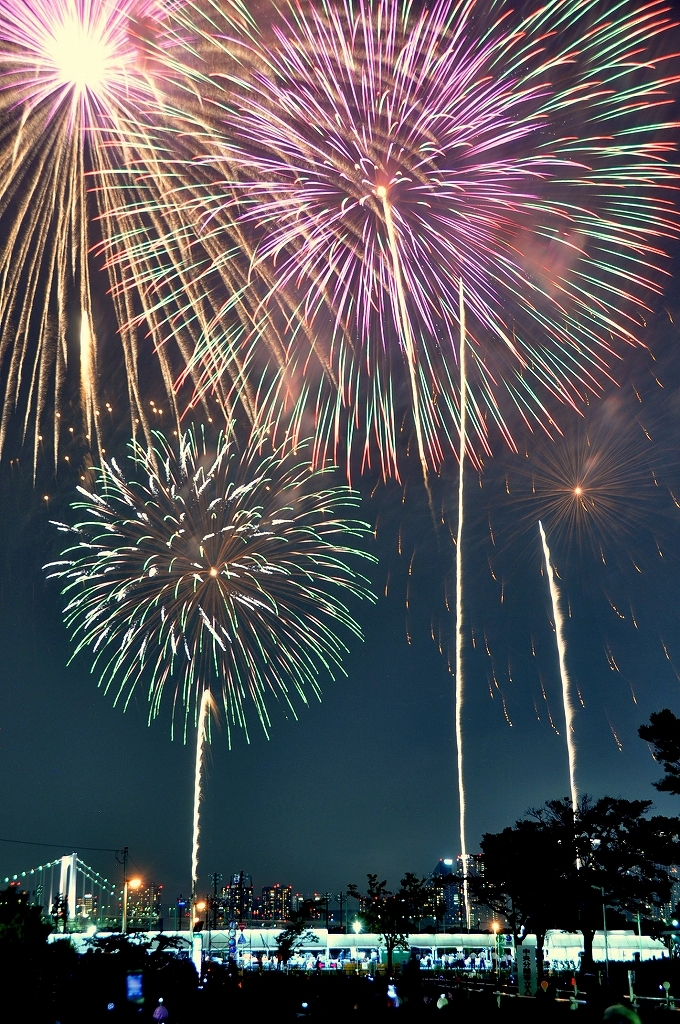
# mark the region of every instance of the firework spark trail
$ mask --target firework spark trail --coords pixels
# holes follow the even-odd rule
[[[173,377],[161,327],[169,311],[159,315],[147,284],[157,268],[144,249],[150,234],[174,232],[173,259],[179,282],[185,286],[193,268],[182,240],[182,224],[172,201],[164,203],[162,216],[145,208],[150,196],[167,195],[172,158],[180,155],[181,147],[159,143],[157,132],[173,123],[174,102],[189,103],[191,72],[187,59],[197,30],[184,22],[185,6],[192,6],[197,24],[199,4],[184,5],[173,0],[0,0],[0,362],[3,366],[5,395],[0,423],[0,455],[6,440],[10,417],[22,403],[24,437],[34,419],[34,464],[44,418],[53,406],[54,458],[58,457],[58,422],[67,382],[69,335],[79,338],[81,407],[87,439],[99,441],[99,383],[102,374],[92,303],[90,253],[96,237],[122,236],[137,249],[124,275],[121,262],[110,255],[107,264],[109,286],[120,331],[133,422],[140,422],[150,444],[152,438],[138,382],[138,328],[155,339],[154,352],[172,401]],[[175,339],[184,363],[193,356],[182,335],[197,336],[191,325],[175,323]],[[246,24],[237,0],[224,0],[220,17],[226,26],[235,18]],[[72,324],[71,307],[77,302],[80,323]],[[185,193],[192,189],[185,174]]]
[[[296,454],[275,449],[259,430],[241,450],[232,436],[221,435],[214,446],[192,428],[174,441],[156,432],[153,452],[135,439],[130,454],[135,479],[127,480],[114,459],[96,471],[99,493],[79,488],[82,499],[71,506],[86,517],[75,526],[56,524],[74,540],[60,561],[49,566],[51,577],[61,580],[68,600],[63,616],[75,642],[74,657],[82,650],[89,652],[101,686],[126,706],[137,686],[146,685],[150,721],[158,715],[166,690],[173,689],[173,718],[183,708],[184,737],[205,688],[221,688],[228,732],[235,725],[248,733],[248,721],[253,710],[267,735],[270,727],[269,701],[276,698],[296,718],[294,697],[308,704],[308,695],[320,696],[318,674],[341,671],[346,647],[341,634],[362,635],[345,598],[373,600],[369,582],[356,570],[355,563],[376,561],[363,547],[370,531],[366,523],[346,517],[361,501],[357,492],[330,482],[331,472],[311,471],[301,444]]]
[[[153,24],[163,15],[161,0],[46,0],[38,4],[23,0],[1,0],[0,5],[0,107],[3,113],[2,140],[6,147],[0,161],[0,213],[5,231],[0,261],[0,320],[4,326],[0,359],[11,358],[0,430],[0,451],[5,441],[8,423],[23,386],[28,388],[24,433],[32,410],[35,416],[35,461],[41,421],[52,387],[55,412],[59,412],[66,373],[69,290],[73,287],[78,298],[82,407],[87,435],[97,433],[97,339],[94,331],[88,261],[90,243],[87,167],[101,171],[115,165],[131,124],[139,135],[140,108],[150,93],[144,65],[149,53],[140,26]],[[33,331],[38,339],[33,356],[28,349]],[[9,349],[11,323],[16,325]],[[55,458],[58,443],[55,423]]]
[[[406,352],[408,366],[413,414],[419,454],[424,480],[427,486],[428,474],[428,466],[420,408],[420,401],[417,380],[417,358],[410,316],[408,309],[400,263],[400,258],[390,200],[386,186],[380,184],[375,191],[382,202],[393,265],[394,280],[398,303],[400,331]],[[430,493],[430,506],[433,500]],[[433,521],[435,511],[432,509]]]
[[[465,305],[463,283],[462,278],[459,283],[459,312],[460,334],[459,358],[460,372],[460,424],[457,539],[456,548],[456,634],[455,657],[455,728],[457,759],[457,773],[459,804],[459,831],[463,877],[463,894],[467,928],[470,921],[466,842],[466,799],[464,775],[463,729],[462,714],[464,694],[463,655],[464,631],[463,606],[463,546],[464,500],[464,476],[466,441],[466,415],[467,393]]]
[[[569,770],[570,788],[573,811],[576,815],[578,808],[578,793],[575,776],[575,751],[573,718],[574,712],[570,690],[570,681],[566,665],[566,645],[564,633],[564,620],[561,606],[560,595],[556,577],[551,560],[550,552],[543,524],[539,520],[539,526],[551,598],[557,645],[563,702]]]
[[[196,741],[193,818],[191,874],[192,884],[191,888],[192,898],[191,913],[192,931],[195,911],[193,904],[197,889],[198,875],[198,860],[200,829],[200,810],[202,794],[202,781],[205,746],[209,738],[209,717],[214,705],[209,688],[202,692],[198,715],[198,725]]]

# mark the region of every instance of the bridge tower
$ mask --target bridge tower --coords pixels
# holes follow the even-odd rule
[[[77,904],[77,877],[78,861],[77,852],[70,855],[64,855],[61,859],[60,872],[59,893],[67,898],[68,918],[75,917]]]

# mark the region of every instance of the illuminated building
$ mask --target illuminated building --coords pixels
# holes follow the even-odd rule
[[[292,886],[282,886],[277,882],[274,886],[265,886],[262,890],[261,915],[264,920],[277,920],[284,921],[290,919],[292,906]]]
[[[431,873],[429,879],[431,884],[440,886],[445,909],[443,924],[445,928],[466,931],[465,911],[463,893],[463,879],[462,860],[459,854],[454,865],[453,858],[441,858]],[[469,897],[470,915],[470,931],[489,931],[494,921],[499,921],[499,915],[478,902],[471,893]],[[481,877],[484,873],[483,854],[467,854],[468,878]]]
[[[161,902],[163,895],[163,885],[149,884],[145,887],[141,886],[136,889],[130,888],[128,892],[127,912],[128,930],[157,930],[162,913],[161,908]]]
[[[98,902],[97,895],[90,892],[85,892],[81,897],[77,905],[76,911],[79,916],[93,920],[97,920],[98,916]]]
[[[230,885],[223,887],[221,895],[226,921],[248,922],[252,919],[254,907],[253,902],[253,889],[251,876],[242,871],[231,875]]]

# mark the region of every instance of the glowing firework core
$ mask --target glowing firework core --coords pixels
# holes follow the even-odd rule
[[[104,87],[111,65],[115,57],[114,48],[111,41],[106,38],[97,25],[90,25],[76,16],[75,11],[65,12],[62,22],[54,26],[52,36],[46,38],[44,42],[46,56],[53,65],[60,86],[73,88],[76,93],[81,94],[87,91],[97,93]]]

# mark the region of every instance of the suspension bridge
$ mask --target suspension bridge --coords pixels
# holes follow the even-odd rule
[[[102,926],[118,915],[118,895],[115,885],[85,863],[73,852],[42,865],[5,877],[3,881],[5,885],[16,886],[27,892],[32,905],[43,907],[43,916],[51,916],[60,920],[68,930],[82,930],[91,925]]]

